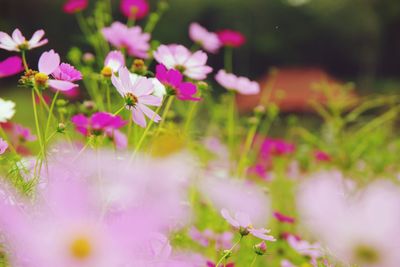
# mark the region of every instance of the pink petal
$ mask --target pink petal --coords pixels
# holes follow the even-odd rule
[[[23,71],[24,68],[23,67],[21,58],[18,56],[11,56],[13,57],[9,57],[3,61],[0,62],[0,78],[11,76],[20,72]]]
[[[0,32],[0,48],[10,51],[17,51],[16,47],[17,45],[14,41],[8,34],[4,32]]]
[[[60,64],[60,58],[59,54],[54,51],[55,50],[51,50],[47,52],[44,52],[41,56],[39,60],[38,66],[39,72],[45,73],[45,74],[49,75],[55,71],[58,67]]]
[[[67,91],[72,89],[76,87],[77,87],[77,85],[71,82],[59,80],[49,80],[48,82],[49,86],[53,88],[54,89],[62,91]]]
[[[235,227],[238,228],[240,227],[240,225],[238,221],[237,221],[232,217],[227,209],[222,209],[221,212],[222,217],[230,224]]]
[[[156,106],[160,106],[162,103],[162,98],[156,96],[150,95],[140,96],[139,102],[146,105]]]
[[[12,34],[12,37],[17,44],[21,44],[26,41],[25,37],[24,37],[19,29],[15,29]]]
[[[132,109],[132,118],[134,122],[143,128],[145,128],[147,124],[146,123],[145,117],[142,111],[137,107],[136,107]]]
[[[38,43],[41,40],[45,33],[43,29],[42,29],[40,30],[39,30],[34,33],[29,41],[30,46],[31,45],[34,45]]]
[[[150,119],[157,123],[161,120],[161,117],[152,110],[146,106],[141,104],[139,104],[139,107],[146,116]]]

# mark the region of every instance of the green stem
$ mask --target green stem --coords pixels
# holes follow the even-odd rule
[[[51,119],[55,104],[59,94],[59,93],[58,89],[54,96],[49,110],[49,114],[46,125],[45,135],[46,137],[50,126]]]
[[[239,240],[228,250],[225,251],[223,255],[215,265],[216,267],[220,267],[219,266],[222,262],[224,260],[231,254],[233,250],[241,241],[243,237],[242,235]]]
[[[125,109],[125,106],[123,106],[112,115],[116,116],[117,115]]]
[[[172,103],[174,99],[174,96],[168,96],[168,99],[165,107],[163,111],[162,117],[160,122],[159,127],[158,134],[162,128],[162,127],[164,124],[169,111],[171,107]]]
[[[226,71],[230,73],[233,71],[233,48],[228,46],[228,47],[225,48],[224,55],[224,66]]]
[[[190,129],[192,120],[194,116],[194,115],[197,111],[197,106],[198,108],[197,102],[193,102],[192,104],[191,102],[191,106],[189,110],[188,116],[187,116],[184,128],[184,132],[186,132]]]
[[[253,267],[257,259],[257,255],[256,254],[252,261],[250,267]]]
[[[32,100],[34,115],[36,130],[38,137],[41,150],[42,155],[45,156],[43,140],[42,141],[42,136],[40,128],[38,115],[36,103],[35,96],[35,92],[36,91],[32,90]]]
[[[247,156],[250,150],[253,143],[253,141],[259,125],[259,122],[257,122],[251,127],[247,134],[243,151],[238,164],[237,174],[239,178],[243,177],[246,169],[246,164]]]
[[[235,127],[236,107],[235,98],[235,94],[232,90],[230,93],[229,105],[229,109],[227,115],[228,116],[227,121],[227,129],[228,141],[228,145],[230,150],[231,156],[232,157],[234,156],[235,144]]]
[[[105,81],[106,86],[106,90],[107,106],[108,110],[111,111],[111,95],[110,86],[108,82],[109,81]]]
[[[154,115],[149,122],[142,135],[135,149],[134,154],[136,154],[138,152],[142,145],[151,127],[154,123],[153,119],[160,110],[162,105],[160,105],[156,110]]]
[[[25,50],[21,50],[22,60],[24,67],[25,71],[28,71],[29,69],[26,59],[26,52]]]

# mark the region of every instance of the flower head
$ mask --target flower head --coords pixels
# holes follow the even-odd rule
[[[158,63],[162,64],[168,69],[175,69],[179,71],[184,75],[192,79],[197,80],[202,80],[206,78],[208,74],[212,71],[212,68],[206,65],[207,59],[207,54],[202,51],[198,51],[194,53],[190,52],[187,48],[181,45],[171,44],[173,45],[160,45],[154,53],[154,57]]]
[[[215,77],[215,78],[220,85],[229,90],[232,90],[244,95],[251,95],[258,94],[260,91],[260,87],[258,83],[254,81],[250,81],[248,78],[244,77],[239,77],[233,74],[229,73],[228,73],[224,70],[220,70]]]
[[[141,58],[148,58],[148,51],[150,48],[149,39],[150,41],[150,33],[143,33],[140,26],[129,27],[119,22],[115,22],[109,27],[103,28],[102,31],[103,35],[107,41],[111,43],[115,47],[119,49],[126,48],[129,55]]]
[[[114,73],[118,72],[121,67],[125,66],[125,58],[123,54],[119,51],[115,50],[108,53],[104,63],[104,67],[102,71],[101,72],[103,76],[107,77],[111,77],[113,73]]]
[[[285,215],[279,212],[275,211],[273,214],[275,218],[276,219],[280,222],[284,223],[293,224],[295,221],[295,219],[291,217]]]
[[[15,103],[12,101],[7,101],[0,98],[0,123],[4,123],[11,119],[14,116],[15,112]]]
[[[1,138],[0,139],[0,155],[4,154],[8,147],[8,143],[4,140]]]
[[[214,53],[218,52],[221,46],[221,43],[216,33],[210,32],[199,24],[197,23],[191,23],[189,29],[189,35],[192,41],[202,46],[207,52]]]
[[[116,88],[119,94],[124,98],[127,109],[132,111],[132,118],[135,123],[142,127],[146,127],[147,123],[145,117],[146,116],[155,122],[159,122],[162,118],[147,106],[160,106],[162,102],[162,98],[152,95],[154,91],[154,86],[153,82],[149,79],[143,76],[133,76],[125,66],[119,70],[119,77],[113,75],[111,79],[113,84]]]
[[[120,116],[111,114],[106,112],[96,112],[89,118],[81,114],[76,115],[71,118],[72,123],[74,124],[76,128],[81,134],[86,135],[92,134],[99,135],[103,133],[108,130],[115,130],[122,127],[127,123]]]
[[[217,33],[220,41],[221,42],[223,46],[238,47],[242,46],[246,41],[246,39],[244,35],[242,33],[235,31],[227,29],[223,30],[222,30]]]
[[[0,78],[6,77],[14,75],[23,71],[24,67],[23,67],[21,58],[18,56],[12,56],[2,61],[0,61]]]
[[[57,90],[64,91],[68,91],[78,86],[71,81],[75,81],[81,78],[80,73],[68,64],[60,64],[60,57],[58,53],[54,52],[54,50],[50,50],[42,54],[39,60],[38,67],[39,72],[35,74],[34,79],[36,85],[43,87],[49,86]],[[49,78],[51,74],[54,79]]]
[[[71,14],[79,12],[87,8],[88,4],[88,0],[67,0],[63,6],[63,11],[68,14]]]
[[[45,33],[44,30],[39,30],[34,33],[30,40],[26,40],[19,29],[15,29],[12,34],[12,36],[8,35],[7,33],[3,32],[0,31],[0,48],[3,49],[10,51],[15,51],[30,50],[44,45],[47,44],[48,40],[46,39],[42,39]]]
[[[320,161],[327,162],[331,161],[331,156],[327,153],[323,151],[319,150],[315,151],[314,152],[314,156],[317,161]]]
[[[120,5],[120,9],[124,16],[131,19],[135,19],[138,20],[144,18],[149,12],[149,8],[150,10],[149,4],[147,0],[121,0]]]
[[[250,218],[246,213],[240,212],[236,212],[233,218],[227,209],[222,209],[221,212],[222,217],[230,224],[235,228],[239,230],[240,234],[243,236],[250,234],[258,238],[269,241],[276,241],[276,240],[273,236],[269,235],[266,235],[271,231],[266,229],[262,228],[255,229],[252,225]]]
[[[201,99],[193,96],[197,93],[197,89],[195,84],[188,82],[183,82],[183,75],[179,71],[172,69],[168,70],[164,65],[160,64],[156,68],[156,77],[160,82],[166,86],[167,90],[170,95],[176,95],[178,99],[183,100],[198,101]]]
[[[23,125],[19,124],[13,124],[13,129],[12,129],[15,140],[16,139],[21,142],[31,142],[36,140],[37,139],[35,135],[33,135],[30,129],[31,128],[24,127]]]
[[[270,159],[270,157],[275,156],[281,156],[288,155],[292,154],[295,150],[295,145],[286,141],[282,139],[278,139],[266,138],[262,144],[260,150],[260,152],[261,158],[266,159]]]

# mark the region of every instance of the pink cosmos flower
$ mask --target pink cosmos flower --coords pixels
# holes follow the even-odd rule
[[[252,166],[248,169],[248,173],[251,174],[257,175],[259,177],[264,180],[269,180],[271,179],[271,175],[267,172],[267,167],[259,163]]]
[[[210,32],[199,24],[197,23],[191,23],[189,29],[189,35],[192,41],[202,46],[207,52],[214,53],[218,52],[221,46],[221,43],[216,33]]]
[[[266,234],[270,233],[270,230],[262,228],[255,229],[252,225],[250,218],[246,213],[238,212],[235,213],[234,217],[232,217],[228,210],[222,208],[221,213],[222,217],[230,224],[235,228],[239,230],[239,231],[242,236],[250,234],[254,236],[263,240],[270,241],[276,241],[276,239],[272,236]]]
[[[226,30],[222,30],[218,32],[217,32],[219,39],[223,46],[235,47],[239,47],[243,45],[246,41],[246,39],[244,35],[242,33],[235,31],[227,29]]]
[[[24,36],[22,34],[19,29],[15,29],[12,34],[12,36],[11,36],[4,32],[0,31],[0,48],[3,49],[10,51],[16,51],[18,52],[22,50],[30,50],[44,45],[47,44],[48,40],[46,39],[41,40],[45,33],[44,30],[39,30],[34,33],[30,40],[26,40]]]
[[[82,134],[86,136],[92,134],[97,135],[101,134],[108,129],[118,129],[124,126],[127,122],[123,120],[120,116],[116,115],[115,116],[109,113],[105,112],[96,112],[89,118],[81,114],[76,115],[71,118],[72,123],[73,123],[78,131]]]
[[[0,78],[2,78],[14,75],[23,71],[24,69],[21,58],[18,56],[12,56],[2,61],[0,61]]]
[[[196,227],[192,227],[189,231],[189,234],[192,239],[202,246],[206,247],[209,246],[210,242],[214,242],[215,243],[215,247],[217,250],[222,249],[229,249],[232,245],[233,234],[230,232],[226,232],[219,234],[209,229],[205,229],[203,232],[199,231]]]
[[[1,138],[0,139],[0,155],[4,154],[8,147],[8,143],[4,140]]]
[[[224,264],[222,265],[222,264],[218,266],[215,265],[217,264],[212,262],[212,261],[208,261],[206,262],[207,266],[206,267],[224,267],[222,266],[226,267],[234,267],[235,265],[234,263],[230,263]]]
[[[285,215],[279,212],[275,211],[273,214],[276,219],[280,222],[284,223],[293,224],[295,221],[295,219],[291,217]]]
[[[258,83],[254,81],[250,81],[248,78],[244,77],[239,77],[233,74],[229,73],[228,73],[224,70],[220,70],[215,77],[216,80],[220,85],[229,90],[232,90],[244,95],[251,95],[258,94],[260,91],[260,87]]]
[[[102,74],[105,76],[112,76],[112,73],[114,73],[118,72],[121,67],[125,66],[125,58],[123,54],[119,51],[116,50],[114,51],[109,52],[104,62],[104,67],[102,71]]]
[[[314,152],[314,156],[317,161],[322,161],[327,162],[331,161],[331,156],[325,152],[323,151],[318,150]]]
[[[178,99],[183,100],[198,101],[202,99],[200,98],[193,97],[197,92],[196,85],[192,83],[183,81],[183,75],[179,71],[172,69],[168,70],[164,65],[160,64],[156,66],[156,78],[163,84],[164,84],[167,90],[169,95],[176,95]]]
[[[102,29],[102,33],[106,40],[112,44],[115,47],[119,49],[126,49],[129,55],[141,58],[148,58],[148,51],[150,48],[149,39],[150,41],[150,33],[143,33],[140,26],[129,27],[119,22],[114,22],[111,26]]]
[[[288,155],[292,154],[295,150],[295,145],[286,141],[282,139],[278,139],[266,138],[263,142],[260,149],[260,156],[264,159],[268,159],[272,156],[281,156]]]
[[[121,0],[120,5],[120,9],[124,16],[131,19],[139,20],[143,18],[149,13],[149,8],[150,10],[149,4],[147,0]]]
[[[47,85],[57,90],[63,91],[67,91],[79,86],[68,80],[76,81],[74,80],[81,78],[80,73],[68,64],[60,65],[60,58],[59,54],[54,52],[54,50],[50,50],[42,54],[39,60],[38,67],[39,72],[35,75],[34,79],[36,84],[41,86],[45,86]],[[50,79],[50,75],[55,74],[54,79]],[[62,80],[65,78],[67,80]]]
[[[34,135],[33,135],[30,129],[31,128],[24,127],[23,125],[19,124],[13,124],[13,128],[12,129],[13,133],[13,137],[20,142],[31,142],[36,140],[38,138]]]
[[[192,54],[185,46],[174,44],[169,45],[160,45],[157,50],[153,53],[155,59],[158,63],[162,64],[168,69],[174,69],[178,70],[183,74],[188,77],[195,80],[201,80],[205,79],[210,72],[212,72],[212,68],[206,65],[207,59],[208,59],[207,54],[202,51],[198,51]]]
[[[307,256],[315,260],[323,256],[323,254],[321,246],[317,243],[311,244],[305,240],[300,240],[294,236],[290,235],[287,238],[287,240],[288,244],[301,255]]]
[[[148,107],[146,105],[155,106],[160,106],[162,102],[162,98],[157,97],[152,94],[154,90],[154,86],[151,80],[145,77],[141,76],[137,76],[137,78],[133,80],[131,77],[129,70],[125,67],[124,67],[119,70],[119,76],[117,77],[113,74],[111,79],[113,84],[116,88],[119,93],[124,99],[126,104],[126,108],[132,111],[132,118],[135,123],[142,127],[146,127],[147,123],[146,122],[145,116],[157,123],[161,120],[161,117]]]
[[[68,14],[71,14],[79,12],[87,8],[88,4],[88,0],[67,0],[67,1],[63,6],[63,11]]]

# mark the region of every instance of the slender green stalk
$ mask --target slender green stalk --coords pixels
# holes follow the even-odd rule
[[[231,155],[231,157],[233,157],[235,148],[235,131],[236,107],[235,98],[235,94],[232,90],[232,92],[230,92],[229,107],[227,115],[228,116],[227,121],[227,128],[228,144]]]
[[[125,109],[125,106],[122,106],[121,108],[116,111],[113,115],[116,116],[117,115]]]
[[[42,152],[43,156],[44,154],[44,148],[43,144],[42,135],[40,127],[38,115],[36,103],[35,96],[35,92],[36,91],[32,90],[32,100],[34,115],[36,130],[38,136],[39,142]]]
[[[226,71],[228,72],[232,72],[233,70],[233,48],[228,46],[228,47],[225,48],[224,55],[224,66]]]
[[[161,131],[162,127],[164,124],[169,111],[172,105],[173,99],[174,101],[174,96],[168,96],[168,99],[165,107],[163,111],[162,117],[159,125],[158,134]]]
[[[247,136],[246,137],[245,143],[240,159],[238,165],[237,174],[239,178],[243,177],[246,169],[246,162],[248,154],[250,150],[255,136],[259,125],[259,121],[256,123],[254,123],[248,132]]]
[[[110,86],[108,82],[109,81],[105,81],[106,88],[106,92],[107,106],[108,110],[111,111],[111,93]]]
[[[25,71],[28,71],[29,69],[26,59],[26,50],[21,50],[21,52],[22,60]]]
[[[224,251],[224,254],[223,255],[215,265],[217,267],[227,258],[229,257],[233,250],[241,241],[243,237],[242,235],[239,240],[228,250]]]
[[[191,124],[192,121],[194,116],[197,112],[198,107],[198,103],[196,102],[192,102],[188,113],[184,127],[184,131],[185,133],[190,130]]]
[[[49,113],[46,125],[45,132],[45,136],[46,138],[49,129],[51,120],[51,116],[52,116],[55,104],[59,94],[59,91],[57,91],[54,96],[49,110]]]
[[[257,255],[255,255],[251,263],[250,267],[253,267],[257,259]]]
[[[149,122],[142,135],[136,147],[135,148],[134,154],[136,154],[138,152],[142,145],[151,127],[154,123],[154,118],[158,113],[160,110],[162,106],[161,104],[156,110],[154,115]]]

